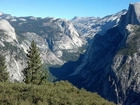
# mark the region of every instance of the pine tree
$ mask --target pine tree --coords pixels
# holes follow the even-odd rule
[[[44,70],[42,70],[43,65],[42,62],[39,51],[37,47],[35,42],[33,41],[32,41],[27,54],[27,66],[24,70],[23,73],[25,77],[24,81],[26,82],[24,83],[31,84],[36,84],[38,85],[42,83],[42,82],[48,80],[45,78],[47,78],[45,73]],[[44,77],[45,79],[45,80],[43,79]]]
[[[6,82],[8,80],[8,76],[7,67],[5,63],[5,57],[0,54],[0,82]]]

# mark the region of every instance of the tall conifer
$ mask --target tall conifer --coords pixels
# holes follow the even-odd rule
[[[25,77],[24,81],[26,82],[24,83],[31,84],[36,84],[38,85],[42,83],[43,81],[46,81],[46,79],[44,80],[44,79],[46,75],[44,71],[43,69],[42,71],[42,66],[43,66],[39,51],[36,45],[35,41],[32,41],[27,54],[27,66],[24,70],[23,72]]]
[[[0,82],[6,82],[8,79],[8,75],[6,63],[5,61],[5,57],[0,54]]]

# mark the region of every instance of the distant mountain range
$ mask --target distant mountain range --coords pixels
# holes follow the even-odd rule
[[[140,38],[140,3],[136,3],[134,4],[130,4],[128,10],[123,10],[115,14],[107,16],[103,18],[87,17],[75,17],[71,20],[58,19],[54,18],[38,18],[30,16],[31,17],[15,17],[11,15],[3,13],[0,13],[0,46],[1,48],[0,53],[6,57],[6,61],[8,66],[8,71],[10,74],[10,81],[22,81],[23,77],[22,71],[26,64],[26,53],[29,46],[33,39],[36,43],[40,50],[43,61],[46,65],[46,67],[51,67],[50,72],[59,79],[64,79],[68,80],[78,87],[83,87],[90,91],[97,92],[106,99],[113,101],[118,104],[125,105],[139,105],[140,101],[139,96],[140,98],[140,61],[139,57],[140,53],[140,46],[139,42]],[[55,69],[53,67],[61,67]]]
[[[5,57],[6,55],[6,59],[8,66],[8,70],[10,74],[10,77],[11,81],[21,81],[23,76],[21,72],[24,67],[25,67],[26,62],[26,58],[25,56],[28,48],[29,48],[31,40],[35,40],[36,43],[40,50],[43,61],[48,67],[58,67],[69,61],[73,61],[78,60],[80,54],[83,54],[86,50],[88,44],[95,34],[101,31],[105,31],[110,28],[114,26],[118,23],[118,21],[121,16],[121,14],[125,14],[127,12],[124,10],[114,15],[107,16],[102,19],[95,18],[91,17],[87,18],[75,18],[69,21],[68,20],[52,18],[46,17],[48,18],[37,18],[32,16],[28,17],[15,17],[9,14],[6,14],[1,12],[0,15],[0,32],[1,40],[0,38],[1,49],[0,53],[2,53]],[[108,26],[106,29],[102,29],[103,26],[108,24]],[[94,29],[95,26],[98,29]],[[93,33],[92,34],[93,31],[97,31]],[[105,22],[108,21],[108,23]],[[83,27],[80,26],[83,25]],[[100,23],[100,28],[99,26]],[[85,32],[88,31],[87,33]]]

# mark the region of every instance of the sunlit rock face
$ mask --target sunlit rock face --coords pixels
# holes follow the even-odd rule
[[[0,50],[1,48],[0,53],[5,56],[6,61],[7,65],[7,69],[9,73],[9,79],[14,82],[15,81],[21,81],[23,79],[23,75],[22,75],[21,71],[25,65],[25,59],[24,59],[25,57],[23,53],[23,51],[18,42],[17,35],[16,37],[15,29],[11,26],[9,22],[5,20],[0,20]]]
[[[15,33],[15,29],[11,26],[9,22],[5,20],[0,20],[0,30],[2,30],[6,35],[6,36],[2,38],[5,38],[7,42],[13,42],[14,40],[17,41],[16,34]]]
[[[123,10],[119,12],[118,13],[106,16],[102,18],[96,17],[98,18],[94,17],[74,17],[71,21],[74,25],[82,37],[83,38],[87,39],[89,41],[97,34],[103,34],[109,29],[117,25],[119,21],[121,16],[125,14],[126,14],[127,10]]]

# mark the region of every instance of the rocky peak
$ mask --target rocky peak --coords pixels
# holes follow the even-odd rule
[[[2,20],[4,19],[0,20],[0,30],[4,31],[4,32],[7,36],[4,37],[8,39],[5,41],[10,42],[11,42],[15,40],[16,42],[17,40],[14,28],[13,28],[7,20]]]
[[[136,24],[140,25],[140,2],[132,4],[130,4],[129,7],[127,14],[127,24]]]
[[[124,28],[129,24],[136,25],[140,25],[140,11],[139,13],[140,9],[140,2],[132,4],[130,4],[127,12],[126,15],[122,16],[120,20],[119,25],[120,31],[124,32],[126,30]]]

